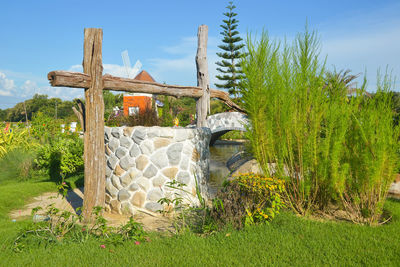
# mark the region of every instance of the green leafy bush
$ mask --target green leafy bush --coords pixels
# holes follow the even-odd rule
[[[225,184],[224,188],[218,192],[217,196],[214,200],[213,207],[211,211],[211,217],[222,225],[229,224],[236,228],[241,228],[244,226],[259,223],[267,222],[273,219],[279,212],[284,205],[281,195],[284,193],[284,182],[278,179],[266,177],[254,174],[241,174]]]
[[[36,166],[40,169],[44,169],[48,170],[51,178],[58,181],[61,175],[67,176],[75,174],[83,169],[84,165],[83,156],[83,143],[82,139],[75,134],[67,135],[68,134],[61,136],[42,146],[38,149],[37,156],[35,160],[34,159]]]
[[[389,185],[393,178],[398,157],[396,153],[398,146],[399,127],[394,127],[390,88],[391,80],[387,75],[382,82],[378,82],[377,94],[371,100],[364,96],[365,84],[351,96],[348,95],[348,89],[344,79],[334,82],[325,80],[325,64],[319,61],[319,44],[316,34],[307,31],[297,36],[292,46],[272,41],[264,31],[257,42],[249,36],[247,41],[248,55],[243,59],[242,66],[245,77],[241,91],[243,103],[252,124],[246,132],[251,143],[252,151],[266,173],[286,180],[286,189],[285,199],[289,207],[299,214],[307,214],[316,209],[323,210],[333,204],[347,211],[354,221],[371,224],[376,223],[381,213]]]

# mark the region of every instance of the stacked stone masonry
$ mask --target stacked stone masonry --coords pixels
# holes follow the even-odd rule
[[[137,210],[145,209],[152,212],[163,211],[166,207],[158,202],[162,198],[174,199],[180,195],[189,204],[199,204],[196,195],[196,187],[206,200],[208,196],[207,185],[209,173],[209,143],[211,134],[210,129],[206,128],[144,127],[138,126],[136,127],[105,127],[105,145],[107,165],[106,170],[106,210],[117,213],[135,214]],[[185,185],[182,190],[172,189],[167,185],[174,180]]]
[[[249,123],[247,115],[237,112],[225,112],[223,113],[218,113],[207,117],[207,122],[208,126],[210,129],[212,134],[215,133],[228,130],[233,130],[246,131],[246,127]]]

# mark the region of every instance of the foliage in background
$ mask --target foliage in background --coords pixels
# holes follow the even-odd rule
[[[232,130],[234,131],[230,131],[221,136],[219,139],[224,140],[242,140],[246,138],[246,133],[238,130]]]
[[[130,127],[135,126],[159,126],[161,125],[161,121],[156,111],[154,110],[150,110],[140,114],[129,116],[123,116],[111,117],[107,122],[106,120],[106,125],[111,127],[128,126]]]
[[[187,97],[183,97],[178,99],[174,97],[168,96],[164,96],[162,99],[164,106],[158,108],[158,112],[154,109],[132,116],[117,116],[115,117],[111,116],[106,122],[106,126],[155,126],[172,127],[174,124],[174,119],[177,118],[179,119],[179,126],[186,126],[193,122],[195,112],[196,103],[194,99]],[[153,102],[153,106],[155,105]]]
[[[168,100],[172,97],[164,96],[163,99],[164,102],[163,103],[164,105],[161,110],[162,122],[161,126],[166,127],[172,126],[173,124],[173,117],[171,108],[170,104],[170,100]]]
[[[342,81],[326,83],[325,78],[324,64],[319,61],[319,43],[315,32],[311,33],[307,30],[297,36],[293,46],[272,41],[264,31],[258,41],[249,36],[247,42],[248,54],[241,64],[245,75],[241,91],[244,107],[248,113],[251,124],[247,131],[252,147],[253,153],[266,173],[286,180],[286,200],[289,207],[299,214],[307,214],[315,209],[324,210],[331,204],[341,205],[356,222],[374,224],[379,219],[389,184],[393,179],[396,164],[399,129],[393,125],[393,118],[390,89],[390,80],[388,76],[377,88],[377,96],[372,99],[364,99],[364,86],[351,97],[348,97],[347,84]]]
[[[178,117],[180,126],[186,126],[194,122],[194,116],[196,112],[196,101],[194,98],[186,97],[177,98],[169,96],[166,96],[164,99],[165,103],[163,109],[162,107],[163,122],[162,126],[173,126],[173,119]]]
[[[54,138],[61,135],[61,121],[55,119],[50,117],[43,113],[44,112],[38,111],[40,112],[35,113],[30,124],[31,125],[30,130],[33,137],[38,140],[43,144],[49,142]]]
[[[223,37],[222,42],[224,44],[217,46],[224,52],[220,52],[216,54],[221,58],[221,61],[215,63],[219,66],[217,70],[222,74],[215,77],[223,83],[220,84],[215,84],[218,88],[227,89],[231,96],[237,98],[239,95],[238,87],[243,76],[239,60],[242,56],[241,49],[245,46],[241,42],[242,40],[237,29],[239,21],[235,18],[238,14],[232,11],[236,8],[232,1],[228,3],[230,4],[226,7],[228,11],[223,15],[227,18],[223,20],[223,24],[219,26],[224,30],[220,33]]]
[[[231,109],[221,101],[217,99],[210,99],[210,115],[226,112],[227,112]]]
[[[47,116],[52,118],[63,119],[69,121],[74,120],[74,115],[72,109],[73,101],[63,101],[59,98],[50,98],[46,95],[35,94],[32,98],[25,101],[26,113],[28,120],[31,120],[35,113],[39,111]],[[21,103],[17,103],[14,107],[3,110],[0,110],[0,121],[8,121],[17,122],[26,120],[24,104],[22,101]]]
[[[107,90],[103,90],[104,110],[104,116],[107,121],[113,114],[113,108],[117,107],[121,109],[122,109],[123,105],[123,94],[116,94],[116,95],[111,92]]]
[[[224,187],[217,195],[213,202],[213,208],[211,212],[211,217],[217,222],[223,225],[229,224],[238,229],[253,224],[267,222],[273,219],[280,211],[284,206],[282,196],[285,190],[283,181],[275,178],[270,178],[254,174],[243,174],[233,177],[233,180],[227,182]]]

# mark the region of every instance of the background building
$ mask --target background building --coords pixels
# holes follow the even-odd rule
[[[125,116],[130,116],[139,114],[143,114],[152,109],[152,99],[153,95],[144,93],[125,93],[123,97],[123,110]],[[133,79],[136,80],[152,82],[156,82],[155,81],[152,76],[147,72],[143,70]]]

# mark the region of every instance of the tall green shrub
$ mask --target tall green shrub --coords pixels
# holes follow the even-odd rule
[[[394,116],[393,95],[390,91],[392,84],[392,80],[390,76],[386,74],[382,80],[378,73],[377,91],[373,98],[362,98],[352,111],[351,124],[346,137],[346,145],[348,148],[343,158],[344,162],[349,165],[349,173],[344,181],[344,185],[339,192],[345,208],[352,215],[351,220],[371,224],[377,223],[383,210],[383,205],[387,196],[388,189],[393,180],[397,170],[399,158],[397,151],[399,147],[399,126],[394,124]]]
[[[298,35],[291,46],[270,39],[265,31],[257,41],[248,35],[247,42],[248,53],[241,63],[245,77],[241,90],[244,106],[248,113],[251,123],[248,134],[254,154],[266,173],[284,178],[286,182],[288,206],[300,214],[306,214],[315,209],[324,209],[331,203],[343,203],[344,207],[354,217],[358,217],[357,221],[368,218],[371,222],[376,220],[380,213],[384,198],[387,191],[387,182],[392,179],[394,167],[395,151],[397,128],[393,128],[392,114],[390,110],[390,99],[387,86],[379,87],[376,99],[365,100],[361,88],[356,96],[348,97],[346,84],[339,81],[335,84],[325,82],[325,64],[319,60],[319,43],[316,33],[307,31]],[[382,115],[376,123],[378,114]]]

